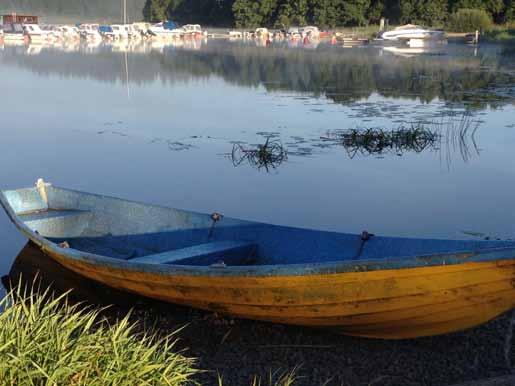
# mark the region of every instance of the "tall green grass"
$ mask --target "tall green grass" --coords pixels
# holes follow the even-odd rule
[[[473,32],[477,30],[488,30],[493,26],[493,22],[491,16],[485,11],[481,9],[459,9],[449,16],[447,23],[447,30],[454,32]]]
[[[493,27],[487,31],[486,31],[482,38],[487,41],[490,42],[504,43],[515,44],[515,22],[511,22],[513,23],[508,23],[504,25],[498,25]]]
[[[128,317],[114,323],[110,323],[99,315],[99,311],[86,309],[68,303],[65,295],[55,296],[48,290],[40,292],[18,286],[0,302],[0,385],[54,386],[63,385],[112,386],[155,385],[182,386],[194,384],[191,377],[198,372],[194,369],[194,361],[175,351],[173,335],[160,339],[153,333],[138,333],[135,324],[130,323]]]

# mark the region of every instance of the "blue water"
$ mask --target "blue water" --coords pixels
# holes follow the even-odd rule
[[[248,44],[212,41],[188,47],[20,47],[0,46],[0,130],[0,180],[2,188],[30,187],[40,176],[56,185],[158,204],[278,224],[357,233],[365,229],[376,234],[450,238],[491,237],[510,238],[515,236],[515,213],[512,209],[515,191],[515,73],[513,52],[498,46],[484,46],[477,49],[451,44],[442,52],[394,54],[377,47],[347,49],[321,46],[313,50],[280,46],[263,48]],[[423,149],[397,149],[371,154],[361,148],[354,152],[335,141],[326,141],[349,129],[381,128],[387,131],[418,124],[440,133],[439,142]],[[283,161],[265,168],[243,159],[237,167],[230,155],[236,142],[249,151],[268,139],[280,144],[288,154]],[[5,274],[25,241],[2,212],[0,216],[0,271]],[[465,116],[474,124],[463,134],[459,127]]]

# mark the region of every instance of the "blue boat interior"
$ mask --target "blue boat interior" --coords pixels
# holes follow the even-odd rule
[[[397,238],[338,233],[279,226],[222,217],[219,221],[211,215],[138,203],[46,185],[34,188],[6,191],[2,192],[2,203],[9,206],[17,217],[31,230],[62,247],[141,264],[168,264],[198,266],[227,266],[309,264],[330,262],[398,259],[420,256],[469,252],[477,253],[497,248],[515,248],[515,241],[444,240]]]

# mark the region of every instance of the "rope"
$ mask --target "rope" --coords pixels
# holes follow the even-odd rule
[[[366,231],[363,231],[360,238],[360,243],[359,248],[356,254],[353,258],[353,260],[354,260],[358,259],[361,255],[364,248],[365,243],[375,236],[375,235],[370,233]]]
[[[212,223],[208,234],[208,240],[210,240],[212,238],[214,230],[216,223],[222,220],[223,219],[223,215],[219,213],[215,212],[211,214]]]

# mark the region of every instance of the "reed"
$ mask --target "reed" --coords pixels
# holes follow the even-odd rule
[[[409,127],[404,127],[394,130],[387,130],[379,128],[359,129],[354,129],[332,132],[321,138],[322,140],[341,144],[345,149],[351,159],[359,155],[364,156],[373,155],[378,156],[388,154],[402,155],[408,152],[414,152],[419,153],[428,149],[435,149],[439,143],[441,137],[439,133],[421,125],[416,125]]]
[[[87,309],[78,305],[70,305],[67,301],[67,294],[56,296],[50,290],[40,291],[34,287],[28,288],[18,285],[1,300],[0,327],[0,385],[6,385],[55,386],[60,385],[87,386],[114,385],[158,385],[179,386],[196,384],[191,378],[199,371],[194,369],[194,361],[175,351],[173,334],[160,339],[154,332],[137,333],[137,325],[130,322],[128,316],[116,322],[110,322],[100,316],[100,311]]]
[[[265,143],[254,148],[246,148],[240,144],[234,144],[230,157],[235,167],[242,165],[243,163],[247,163],[258,170],[264,168],[268,173],[271,169],[275,169],[288,159],[287,152],[280,141],[272,139],[268,137]]]

